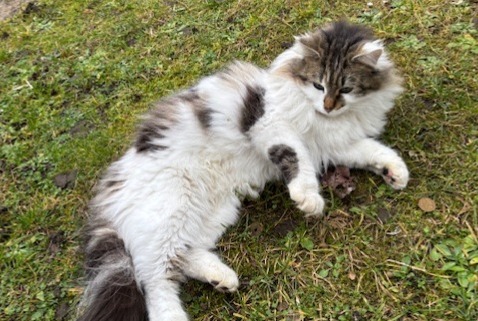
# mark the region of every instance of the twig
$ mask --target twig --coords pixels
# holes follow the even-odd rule
[[[452,278],[451,276],[441,275],[429,272],[422,268],[421,268],[414,266],[398,261],[390,259],[387,259],[387,262],[402,266],[405,266],[415,271],[418,271],[426,274],[429,275],[441,278],[449,279]]]

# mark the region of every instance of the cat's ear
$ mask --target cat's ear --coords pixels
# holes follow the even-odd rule
[[[321,52],[320,45],[322,41],[323,34],[319,31],[317,32],[311,33],[296,37],[295,38],[297,44],[298,42],[308,56],[314,56],[321,57],[320,50]]]
[[[382,55],[383,51],[382,49],[375,49],[375,50],[363,52],[359,54],[352,58],[352,61],[355,62],[361,63],[368,66],[375,68],[381,55]]]

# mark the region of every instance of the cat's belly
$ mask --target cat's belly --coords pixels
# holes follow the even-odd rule
[[[235,191],[238,185],[236,173],[228,162],[190,162],[173,166],[166,164],[135,162],[135,166],[141,168],[128,177],[123,189],[108,197],[104,202],[107,206],[103,212],[108,220],[114,222],[120,234],[126,241],[131,240],[134,244],[136,239],[153,235],[157,246],[173,241],[185,243],[192,242],[212,246],[227,226],[233,224],[237,218],[237,213],[240,203]]]
[[[141,257],[147,253],[154,253],[154,256],[162,256],[175,255],[176,249],[191,246],[206,248],[212,248],[228,226],[236,223],[240,206],[240,197],[246,195],[258,196],[257,191],[262,189],[273,171],[252,153],[230,154],[217,152],[213,153],[177,156],[173,159],[156,159],[137,154],[131,151],[115,164],[116,172],[120,173],[115,180],[124,182],[121,189],[111,193],[106,191],[98,197],[97,201],[102,204],[101,215],[115,226],[133,257]]]

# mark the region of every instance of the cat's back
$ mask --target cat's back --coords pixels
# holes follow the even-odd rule
[[[264,87],[265,71],[251,64],[237,61],[220,71],[199,81],[195,86],[159,101],[144,118],[139,128],[135,142],[133,146],[139,154],[152,154],[161,155],[160,151],[168,151],[168,157],[174,157],[174,154],[185,152],[199,154],[209,151],[213,148],[221,148],[224,152],[230,147],[236,150],[245,147],[248,143],[247,137],[249,130],[264,113]]]

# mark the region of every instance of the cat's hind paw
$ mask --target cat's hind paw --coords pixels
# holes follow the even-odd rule
[[[184,257],[185,263],[183,267],[183,271],[186,276],[211,284],[216,289],[221,292],[233,292],[237,290],[239,286],[239,281],[235,271],[221,261],[216,254],[213,253],[208,250],[199,248],[192,248]]]
[[[234,292],[238,289],[239,285],[239,281],[237,276],[235,272],[231,269],[226,270],[225,268],[220,275],[213,276],[213,277],[209,282],[215,289],[221,292]]]

